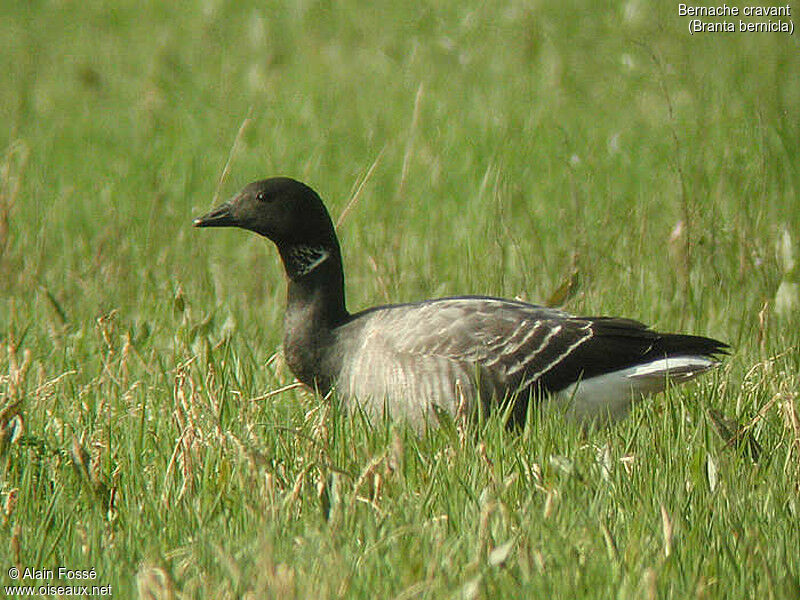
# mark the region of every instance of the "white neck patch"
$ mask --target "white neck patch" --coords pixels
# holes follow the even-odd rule
[[[301,277],[306,275],[315,269],[330,257],[329,251],[323,247],[319,246],[297,245],[290,249],[287,257],[288,261],[287,265],[290,276],[293,278]]]

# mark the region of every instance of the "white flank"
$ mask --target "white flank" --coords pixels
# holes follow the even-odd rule
[[[696,356],[682,356],[655,360],[650,362],[590,378],[571,385],[553,396],[550,402],[555,406],[566,406],[569,414],[582,421],[596,420],[612,422],[626,416],[633,400],[662,391],[666,388],[668,380],[677,385],[686,382],[716,365],[717,361],[706,357]]]

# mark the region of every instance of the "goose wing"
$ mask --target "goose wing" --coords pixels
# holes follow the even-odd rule
[[[395,416],[399,413],[413,421],[424,419],[432,403],[453,413],[463,400],[469,409],[479,399],[503,398],[506,394],[536,389],[545,392],[558,392],[582,380],[672,356],[695,355],[710,356],[725,349],[721,343],[701,337],[656,333],[635,320],[601,317],[574,317],[562,311],[521,302],[485,297],[456,297],[411,304],[376,308],[357,315],[341,329],[350,346],[337,383],[340,392],[357,398],[379,412],[388,407]]]

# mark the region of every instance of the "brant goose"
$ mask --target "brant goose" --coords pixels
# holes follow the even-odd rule
[[[284,343],[285,360],[298,380],[323,394],[333,389],[350,409],[356,401],[374,422],[385,415],[405,420],[419,430],[436,423],[440,409],[453,414],[474,411],[479,401],[485,408],[511,397],[518,397],[511,417],[522,422],[531,395],[563,407],[579,421],[618,419],[626,414],[633,399],[664,390],[668,381],[683,383],[719,364],[715,357],[726,353],[727,344],[707,337],[656,332],[635,320],[607,317],[576,317],[556,309],[493,297],[463,296],[376,307],[352,315],[346,309],[341,251],[331,218],[316,191],[290,178],[272,178],[249,184],[231,200],[192,222],[195,227],[241,227],[266,237],[276,244],[285,269],[288,285]]]

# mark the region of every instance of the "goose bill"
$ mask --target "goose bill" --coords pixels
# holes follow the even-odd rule
[[[234,226],[236,223],[231,212],[231,208],[229,203],[226,203],[219,206],[203,216],[195,218],[193,221],[193,226],[198,227],[217,227]]]

